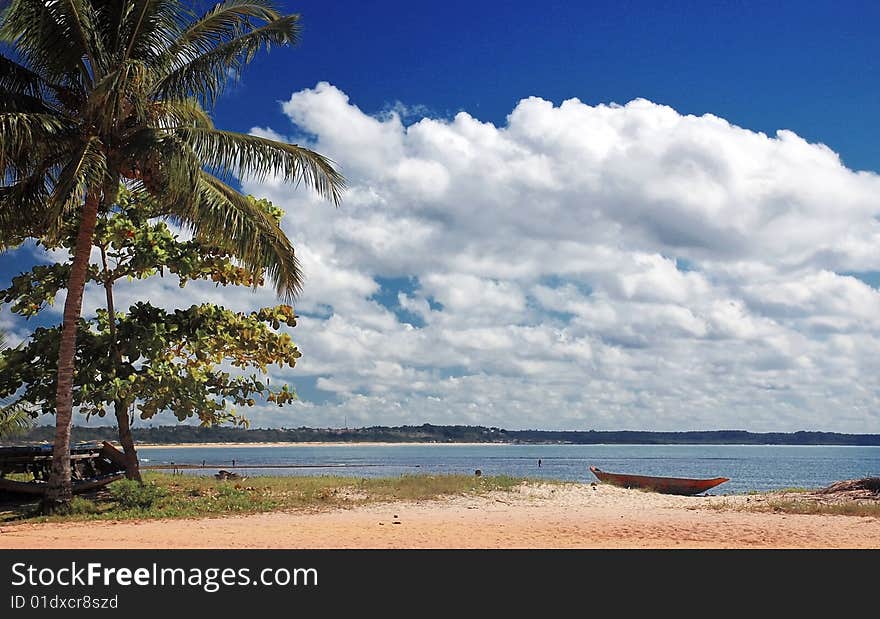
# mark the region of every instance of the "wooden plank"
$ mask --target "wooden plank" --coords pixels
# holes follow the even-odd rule
[[[0,467],[6,464],[12,464],[31,463],[51,461],[53,456],[49,455],[47,456],[17,456],[4,458],[0,458]],[[93,453],[88,453],[84,454],[72,454],[70,457],[71,460],[80,460],[93,459],[96,455]]]
[[[103,441],[103,446],[101,450],[102,455],[115,464],[123,469],[127,469],[126,461],[124,453],[119,450],[108,441]]]

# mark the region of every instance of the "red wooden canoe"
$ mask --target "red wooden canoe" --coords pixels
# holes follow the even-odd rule
[[[591,472],[601,481],[614,485],[629,488],[635,488],[655,491],[661,493],[683,495],[694,495],[704,492],[730,479],[722,477],[708,479],[699,479],[664,477],[611,473],[600,470],[594,466],[590,466]]]

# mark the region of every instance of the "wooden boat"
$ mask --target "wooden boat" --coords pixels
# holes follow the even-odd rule
[[[0,492],[42,496],[45,492],[51,469],[53,454],[53,445],[0,447]],[[104,486],[125,476],[125,467],[123,454],[108,442],[101,443],[84,443],[71,446],[71,483],[73,493],[80,493]],[[27,480],[11,479],[6,476],[15,473],[26,475],[32,479]]]
[[[594,466],[590,466],[591,472],[601,481],[614,485],[629,488],[635,488],[655,491],[660,493],[682,495],[697,495],[730,480],[727,478],[721,477],[709,479],[698,479],[649,476],[615,473],[603,471]]]

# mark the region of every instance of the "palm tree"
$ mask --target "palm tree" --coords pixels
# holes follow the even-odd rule
[[[282,15],[269,0],[221,2],[199,17],[186,3],[173,0],[12,0],[0,19],[0,38],[10,49],[0,55],[0,245],[11,245],[26,237],[52,237],[62,233],[64,219],[77,214],[80,221],[65,301],[57,369],[56,424],[52,470],[43,504],[44,512],[68,509],[71,496],[69,451],[75,342],[97,214],[113,207],[120,182],[164,202],[170,215],[197,234],[224,240],[242,263],[256,270],[266,268],[280,295],[293,298],[302,286],[301,273],[288,239],[227,182],[235,176],[276,177],[291,183],[304,183],[337,205],[345,182],[330,160],[304,147],[216,129],[206,111],[222,93],[230,74],[240,72],[260,50],[297,43],[298,15]]]

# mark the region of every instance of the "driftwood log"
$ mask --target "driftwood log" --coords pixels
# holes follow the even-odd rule
[[[817,491],[818,494],[832,494],[844,492],[867,491],[880,496],[880,477],[867,477],[865,478],[839,481]]]

